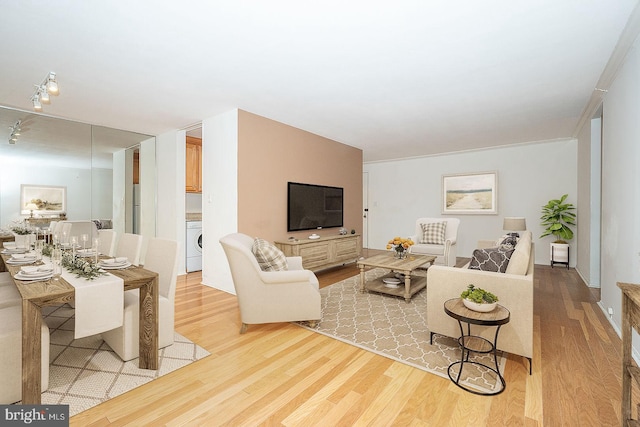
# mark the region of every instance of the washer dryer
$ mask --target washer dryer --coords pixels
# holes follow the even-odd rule
[[[186,221],[186,272],[202,271],[202,221]]]

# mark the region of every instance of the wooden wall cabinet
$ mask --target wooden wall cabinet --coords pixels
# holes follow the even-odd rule
[[[361,249],[361,239],[359,234],[353,234],[349,235],[343,235],[327,236],[316,239],[300,239],[274,242],[277,247],[287,256],[302,256],[303,268],[314,271],[317,271],[357,261],[360,255]]]
[[[191,193],[202,193],[202,139],[188,136],[186,138],[186,192]]]

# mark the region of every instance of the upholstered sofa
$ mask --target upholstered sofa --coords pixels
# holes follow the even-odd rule
[[[458,322],[444,312],[443,305],[446,300],[459,297],[469,284],[473,284],[498,296],[499,303],[510,311],[510,322],[501,327],[497,343],[497,349],[526,357],[529,361],[530,372],[533,353],[533,290],[535,253],[531,233],[527,230],[519,240],[511,257],[505,273],[469,269],[469,264],[462,268],[442,266],[433,266],[428,269],[427,276],[427,326],[431,333],[431,341],[434,334],[457,338],[461,335]],[[496,327],[483,327],[473,325],[471,332],[484,337],[493,342]],[[496,241],[482,241],[477,244],[480,249],[496,246]]]
[[[435,256],[436,258],[434,264],[439,265],[452,266],[456,266],[457,248],[457,236],[460,220],[456,218],[417,218],[415,228],[415,234],[409,238],[415,243],[410,249],[410,253]],[[424,233],[423,224],[435,224],[446,223],[443,235],[437,237],[433,240],[430,239],[424,240]]]

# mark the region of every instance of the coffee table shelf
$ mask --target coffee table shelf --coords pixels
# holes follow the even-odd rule
[[[392,253],[385,253],[368,258],[359,260],[357,265],[360,269],[360,289],[363,294],[366,290],[405,298],[406,302],[410,302],[412,296],[427,286],[426,273],[427,264],[432,265],[436,257],[424,255],[410,255],[404,259],[396,259]],[[370,281],[365,281],[365,272],[366,268],[383,268],[388,269],[392,272],[383,277]],[[397,288],[387,287],[383,281],[386,278],[395,277],[395,273],[399,273],[404,274],[404,283],[401,282]]]

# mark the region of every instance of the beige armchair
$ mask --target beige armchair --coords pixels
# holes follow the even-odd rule
[[[409,238],[415,243],[410,249],[410,253],[435,256],[436,258],[434,264],[438,265],[455,266],[457,257],[457,236],[460,220],[456,218],[418,218],[416,222],[415,234]],[[422,224],[437,223],[441,223],[446,221],[446,226],[444,236],[441,243],[423,242],[422,236],[423,232]]]
[[[427,325],[433,341],[433,334],[438,334],[458,338],[460,334],[459,323],[444,312],[443,305],[446,300],[459,297],[469,284],[473,284],[498,296],[500,304],[510,310],[510,322],[501,327],[496,347],[503,351],[523,356],[529,360],[530,374],[533,351],[533,293],[535,253],[534,245],[531,241],[531,232],[527,232],[530,238],[521,240],[516,247],[519,259],[516,261],[516,252],[511,258],[510,263],[519,264],[522,269],[517,273],[511,273],[509,269],[504,273],[467,269],[468,265],[462,268],[435,266],[429,268],[427,274]],[[484,337],[493,342],[495,327],[472,326],[472,332]],[[479,241],[479,248],[495,246],[495,241]],[[522,259],[524,252],[528,258]]]
[[[254,239],[244,234],[234,233],[221,238],[220,241],[228,260],[235,289],[238,299],[242,323],[240,333],[245,333],[249,324],[256,324],[297,321],[310,321],[314,323],[321,318],[321,299],[319,291],[319,283],[313,272],[302,269],[302,257],[287,257],[288,271],[262,271],[252,251]]]

